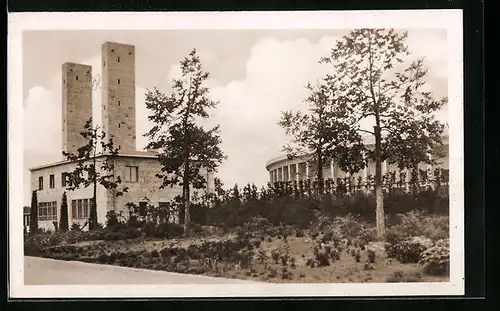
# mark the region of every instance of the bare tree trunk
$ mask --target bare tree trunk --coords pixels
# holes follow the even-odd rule
[[[381,168],[382,164],[381,157],[381,133],[380,126],[374,126],[375,140],[375,186],[376,208],[376,225],[377,235],[380,240],[385,240],[385,227],[384,206],[384,202],[382,184],[382,172]]]
[[[318,158],[317,164],[318,170],[317,174],[318,184],[318,189],[319,195],[322,195],[323,193],[323,184],[324,180],[323,175],[323,165],[324,167],[323,160],[323,154],[321,148],[319,148],[317,152]]]

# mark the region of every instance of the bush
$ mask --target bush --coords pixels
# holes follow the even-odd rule
[[[420,255],[426,250],[426,246],[421,242],[417,240],[405,240],[395,244],[390,244],[386,247],[387,257],[396,259],[402,263],[418,263],[420,259]]]
[[[116,211],[112,210],[110,211],[108,211],[106,215],[106,227],[112,227],[117,225],[120,223],[117,216]]]
[[[133,239],[137,238],[141,236],[141,232],[137,229],[123,224],[119,224],[114,226],[106,228],[106,230],[104,230],[102,238],[106,241],[111,241],[122,240]]]
[[[70,231],[80,231],[81,229],[81,225],[77,222],[73,222],[70,229],[72,230]]]
[[[423,252],[420,257],[419,264],[424,265],[424,270],[427,274],[432,275],[448,275],[450,266],[449,244],[449,240],[445,239],[440,240]]]
[[[184,233],[184,229],[183,225],[174,223],[164,223],[157,226],[156,229],[155,233],[155,237],[164,238],[174,238],[182,236]]]
[[[315,255],[316,263],[318,267],[323,267],[328,266],[330,265],[329,258],[329,254],[328,254],[324,252],[317,252]]]
[[[411,272],[395,271],[390,277],[386,279],[386,282],[395,283],[417,282],[421,282],[422,281],[422,277],[420,273],[416,272]]]
[[[405,214],[400,214],[395,217],[396,224],[390,227],[387,233],[388,242],[396,242],[408,239],[409,238],[417,236],[423,236],[434,240],[438,240],[448,238],[449,234],[449,218],[446,216],[438,216],[415,210],[413,210]]]

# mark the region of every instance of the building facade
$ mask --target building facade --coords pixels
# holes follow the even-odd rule
[[[102,56],[102,127],[107,136],[112,138],[115,147],[120,147],[119,154],[114,156],[101,154],[96,157],[98,169],[103,161],[113,161],[113,175],[116,179],[119,175],[122,182],[117,190],[125,186],[129,190],[117,198],[114,190],[108,190],[99,184],[96,190],[97,220],[104,224],[108,210],[127,212],[127,203],[133,203],[140,206],[145,204],[159,206],[166,204],[182,193],[182,187],[168,187],[160,189],[162,180],[155,175],[162,170],[155,151],[136,151],[135,80],[135,48],[131,45],[110,42],[106,42],[101,46]],[[76,163],[68,161],[62,157],[61,161],[31,168],[31,190],[37,192],[39,228],[54,230],[54,222],[60,223],[60,210],[63,193],[67,194],[69,224],[75,223],[84,224],[89,218],[93,195],[93,185],[69,191],[66,175],[76,169]],[[82,146],[88,143],[80,134],[85,124],[92,116],[92,82],[92,68],[86,64],[64,63],[62,67],[62,129],[63,151],[74,153]],[[213,191],[214,173],[201,171],[207,182],[205,189],[197,190],[200,194]],[[170,221],[179,221],[176,217]]]
[[[269,179],[271,183],[277,182],[296,181],[311,179],[312,180],[316,179],[316,173],[315,164],[312,160],[312,154],[304,154],[293,158],[285,156],[274,158],[267,162],[266,168],[269,173]],[[323,172],[324,179],[331,179],[335,180],[339,178],[352,177],[357,178],[362,176],[363,179],[375,174],[375,165],[374,161],[370,161],[362,171],[349,175],[337,166],[334,161],[330,161],[324,165]],[[431,167],[423,164],[418,168],[423,169],[428,169],[441,168],[445,170],[449,170],[449,145],[448,134],[442,137],[443,147],[442,153],[445,155],[437,160],[437,164]],[[383,175],[389,172],[395,172],[400,171],[396,164],[388,164],[385,160],[382,164],[382,173]]]

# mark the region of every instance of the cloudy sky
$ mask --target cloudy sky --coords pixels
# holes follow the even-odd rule
[[[144,100],[144,94],[147,88],[156,87],[165,92],[170,92],[169,82],[179,71],[178,63],[193,47],[198,50],[205,68],[211,75],[210,85],[212,98],[221,102],[217,110],[213,112],[213,121],[221,125],[222,147],[228,157],[219,170],[219,176],[226,186],[251,182],[263,185],[269,178],[264,164],[270,159],[279,155],[283,144],[288,142],[284,132],[277,124],[282,110],[295,109],[302,106],[307,93],[304,87],[308,81],[314,82],[327,72],[328,66],[318,64],[319,58],[327,55],[336,40],[347,32],[343,30],[270,30],[205,30],[201,31],[185,30],[142,31],[30,31],[23,34],[24,148],[24,166],[25,204],[29,206],[30,198],[29,167],[61,160],[61,65],[65,62],[77,62],[91,65],[94,75],[100,74],[100,49],[103,42],[110,41],[136,45],[136,89],[137,149],[141,150],[147,143],[143,135],[149,128]],[[426,57],[426,65],[429,70],[429,86],[437,97],[447,96],[446,32],[442,30],[409,30],[408,46],[414,57]],[[101,93],[96,89],[93,98],[94,118],[100,124]],[[446,108],[439,117],[446,122]]]

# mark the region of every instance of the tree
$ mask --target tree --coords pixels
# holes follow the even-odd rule
[[[69,230],[68,207],[66,191],[65,191],[62,196],[61,206],[60,215],[60,219],[59,230],[63,232],[65,232]]]
[[[96,193],[98,184],[109,190],[113,190],[115,196],[119,197],[129,190],[126,186],[121,190],[117,190],[121,180],[120,176],[114,179],[114,166],[113,157],[117,155],[120,148],[114,147],[112,138],[106,140],[106,133],[102,131],[99,126],[92,126],[92,117],[86,123],[80,135],[87,140],[87,144],[79,147],[76,153],[70,153],[63,151],[63,155],[69,160],[76,163],[76,167],[72,172],[68,173],[67,189],[71,191],[82,187],[86,188],[92,185],[93,189],[93,196],[89,216],[89,230],[93,230],[98,229]],[[100,154],[97,152],[100,145]],[[102,159],[98,160],[101,155]]]
[[[209,118],[209,109],[216,107],[218,103],[207,98],[209,90],[205,83],[209,77],[209,73],[203,70],[201,60],[194,49],[180,62],[182,74],[180,78],[173,80],[172,93],[167,96],[155,88],[146,92],[146,106],[153,113],[147,118],[155,124],[144,136],[148,138],[149,142],[146,148],[159,149],[158,157],[161,167],[161,173],[156,176],[162,179],[162,187],[179,185],[183,187],[182,193],[185,234],[189,234],[190,224],[190,188],[202,189],[207,182],[200,172],[202,168],[215,173],[219,165],[225,158],[220,148],[221,140],[219,134],[219,125],[207,130],[199,123]]]
[[[387,160],[389,164],[396,164],[401,168],[410,168],[422,163],[433,164],[433,160],[430,156],[431,150],[442,144],[441,137],[443,126],[433,115],[447,102],[447,98],[435,100],[432,93],[425,89],[427,71],[424,67],[423,59],[409,62],[408,57],[410,53],[405,43],[407,32],[398,32],[392,29],[357,29],[342,38],[331,50],[329,57],[322,58],[319,62],[331,64],[332,74],[328,74],[325,79],[327,85],[336,87],[339,91],[335,95],[337,102],[341,103],[350,119],[349,123],[360,133],[369,134],[374,139],[374,147],[363,151],[369,159],[375,161],[375,186],[377,231],[379,238],[383,238],[385,234],[383,189],[382,191],[382,162]],[[365,128],[361,125],[370,122],[373,127]]]
[[[362,148],[361,137],[356,131],[352,130],[347,118],[342,113],[341,105],[336,105],[334,101],[334,96],[336,89],[330,85],[321,85],[313,86],[309,83],[306,88],[311,92],[305,102],[309,104],[307,112],[298,111],[296,112],[288,111],[282,112],[282,117],[278,124],[286,130],[286,134],[293,137],[292,143],[283,147],[290,159],[295,157],[299,154],[312,154],[312,160],[315,164],[315,170],[320,192],[323,192],[324,182],[323,170],[329,160],[348,162],[350,165],[344,165],[346,170],[351,171],[356,171],[363,167],[363,161],[356,161],[349,155],[357,155],[356,151]],[[339,152],[339,150],[353,150],[350,152]],[[340,158],[338,154],[342,154],[345,158]],[[345,157],[349,157],[350,161],[346,161]]]
[[[32,190],[32,195],[30,213],[30,232],[31,234],[35,234],[39,231],[38,224],[38,209],[37,192],[35,189],[33,192]]]

